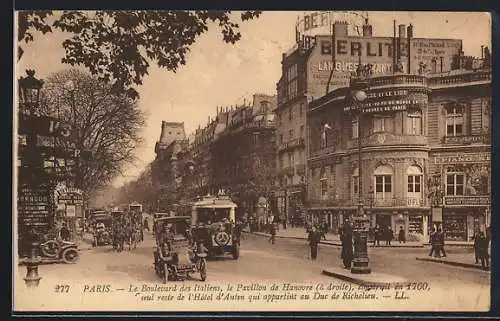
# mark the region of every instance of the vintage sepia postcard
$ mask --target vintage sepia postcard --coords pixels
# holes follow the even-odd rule
[[[491,195],[491,16],[484,12],[248,11],[70,11],[15,11],[15,69],[13,216],[13,311],[158,311],[162,312],[187,311],[490,311]]]

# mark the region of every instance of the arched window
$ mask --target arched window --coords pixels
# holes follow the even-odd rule
[[[423,173],[420,167],[413,165],[408,167],[406,172],[407,176],[407,187],[408,205],[412,205],[416,206],[416,205],[420,204],[420,200],[422,199],[423,187]]]
[[[378,199],[392,199],[392,183],[393,171],[392,167],[385,165],[378,167],[374,172],[375,197]]]
[[[326,199],[327,198],[328,188],[328,179],[326,173],[326,169],[327,168],[323,167],[320,172],[320,179],[321,197],[322,199]]]

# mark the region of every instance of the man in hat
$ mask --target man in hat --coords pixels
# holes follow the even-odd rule
[[[349,269],[351,266],[352,261],[353,257],[353,232],[352,227],[349,220],[347,219],[346,219],[342,228],[341,237],[340,235],[342,246],[341,257],[343,261],[344,267],[344,268]]]
[[[309,233],[308,237],[311,253],[311,259],[316,261],[318,249],[318,243],[319,245],[321,239],[321,235],[320,234],[315,226],[314,225]]]

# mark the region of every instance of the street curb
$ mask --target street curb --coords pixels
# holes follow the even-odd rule
[[[332,277],[359,285],[369,287],[393,286],[396,284],[401,284],[405,282],[384,282],[368,281],[362,280],[358,278],[348,276],[344,274],[337,273],[330,271],[326,270],[322,270],[322,274]]]
[[[423,243],[422,245],[393,245],[389,246],[381,245],[377,246],[371,245],[368,247],[373,248],[422,248],[424,247]],[[292,239],[305,240],[308,238],[303,237],[291,236],[287,236],[277,235],[274,237],[284,239]],[[320,241],[320,244],[328,245],[333,246],[342,246],[340,242],[322,241]],[[266,237],[270,237],[270,234],[259,232],[252,233],[247,231],[243,231],[243,232],[248,234]]]
[[[490,272],[490,270],[487,271],[483,270],[481,266],[473,264],[467,263],[458,262],[432,258],[428,258],[416,257],[416,260],[429,262],[445,264],[454,266],[477,269],[486,272]]]

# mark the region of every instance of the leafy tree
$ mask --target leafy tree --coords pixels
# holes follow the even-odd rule
[[[69,123],[72,127],[73,135],[67,142],[61,141],[57,143],[62,147],[70,147],[93,152],[92,162],[81,162],[76,164],[76,185],[88,193],[110,182],[113,178],[122,173],[123,166],[135,160],[134,151],[142,141],[139,133],[145,123],[143,112],[139,109],[136,101],[123,94],[119,95],[112,91],[111,86],[100,81],[88,73],[73,69],[69,69],[50,75],[46,81],[41,99],[41,112],[46,115],[54,116]]]
[[[174,72],[182,65],[186,64],[186,56],[197,37],[207,31],[210,23],[216,23],[221,30],[223,41],[232,44],[241,39],[238,25],[229,11],[99,11],[65,11],[61,12],[45,11],[20,11],[18,17],[18,43],[34,41],[34,30],[45,34],[57,29],[70,35],[62,44],[66,52],[61,62],[74,66],[79,65],[84,66],[100,80],[111,84],[116,91],[124,91],[135,99],[138,95],[137,91],[131,87],[141,85],[143,77],[148,73],[151,61],[155,61],[158,66]],[[259,16],[261,11],[245,11],[239,16],[242,22]],[[23,53],[23,49],[19,46],[19,59]]]

